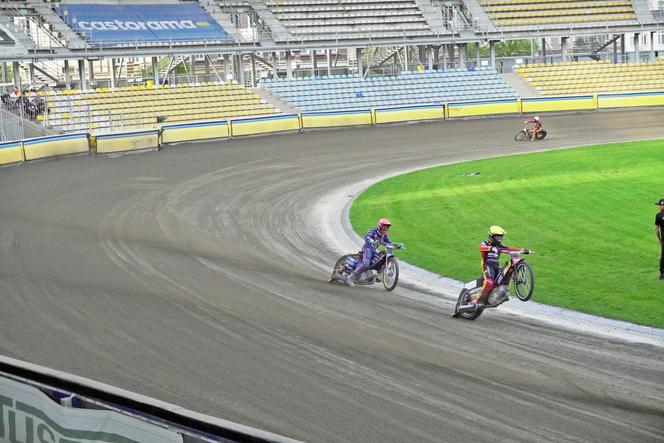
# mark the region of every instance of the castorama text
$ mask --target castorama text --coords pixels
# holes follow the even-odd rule
[[[86,40],[95,44],[123,44],[135,42],[152,42],[229,40],[230,36],[224,30],[202,7],[199,2],[182,2],[166,4],[140,4],[128,3],[120,4],[62,3],[58,11],[64,20],[72,27],[85,36]]]
[[[206,28],[210,26],[210,22],[199,22],[195,23],[191,20],[169,21],[126,21],[114,20],[112,21],[79,21],[78,26],[84,30],[145,30],[168,30],[189,29]]]

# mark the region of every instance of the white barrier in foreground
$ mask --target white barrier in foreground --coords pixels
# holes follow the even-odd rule
[[[181,443],[185,441],[194,443],[218,441],[235,442],[251,441],[255,442],[298,443],[295,440],[225,420],[190,411],[177,406],[88,379],[53,370],[0,355],[0,441],[24,442],[75,443],[91,442],[118,443]]]

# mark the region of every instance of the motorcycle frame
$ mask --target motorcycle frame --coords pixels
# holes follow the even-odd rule
[[[500,268],[493,287],[492,291],[501,286],[509,286],[517,264],[524,260],[518,253],[510,253],[510,259],[506,261],[504,266]],[[490,294],[486,294],[482,299],[478,300],[478,305],[485,307],[496,307],[502,303],[491,305],[487,304],[487,301]]]

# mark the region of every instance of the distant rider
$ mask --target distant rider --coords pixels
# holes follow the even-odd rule
[[[353,272],[347,278],[346,282],[350,287],[354,286],[354,281],[364,270],[369,268],[376,253],[376,248],[381,244],[390,244],[392,243],[388,237],[388,232],[392,224],[388,219],[383,218],[378,221],[377,226],[367,232],[364,237],[365,242],[362,249],[362,262],[357,263]]]
[[[520,248],[508,248],[501,243],[506,232],[499,226],[491,226],[488,231],[487,237],[485,241],[481,242],[479,248],[481,255],[483,274],[483,284],[480,296],[470,303],[475,303],[479,300],[486,300],[486,296],[491,293],[496,279],[500,270],[499,259],[501,253],[508,252],[520,252],[524,250]]]
[[[533,119],[525,121],[524,124],[527,125],[531,124],[533,125],[528,131],[530,135],[530,140],[533,141],[536,139],[536,134],[540,132],[542,128],[542,123],[539,117],[534,115]]]

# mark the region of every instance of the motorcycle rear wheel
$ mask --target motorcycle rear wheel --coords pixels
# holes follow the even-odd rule
[[[397,260],[392,257],[388,258],[388,259],[382,274],[382,281],[385,288],[389,293],[394,290],[397,285],[399,276],[399,268]]]
[[[475,308],[475,310],[468,312],[458,312],[459,305],[460,306],[467,304],[471,297],[471,293],[468,289],[464,289],[460,292],[453,317],[460,317],[469,320],[474,320],[478,318],[483,312],[485,308]]]
[[[545,130],[540,130],[540,131],[536,133],[536,139],[539,140],[543,140],[546,136],[547,134]]]
[[[354,254],[347,254],[338,259],[338,260],[335,264],[332,271],[330,281],[333,281],[338,280],[337,274],[343,274],[343,271],[346,260],[350,256]]]
[[[515,136],[515,141],[521,141],[528,137],[528,134],[526,130],[520,130]]]
[[[515,266],[513,279],[513,287],[515,295],[522,301],[528,301],[532,296],[534,289],[534,274],[531,267],[525,261],[521,261]]]

